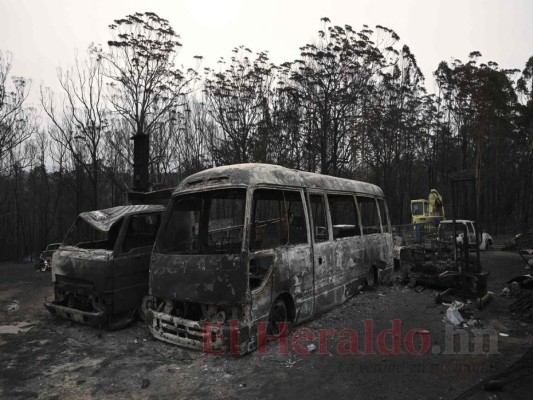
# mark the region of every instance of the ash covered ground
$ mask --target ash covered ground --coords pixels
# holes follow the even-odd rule
[[[406,285],[381,286],[360,293],[342,305],[307,323],[291,328],[288,339],[288,352],[284,351],[279,341],[269,342],[263,354],[259,351],[240,357],[213,355],[181,348],[153,339],[145,326],[140,323],[122,330],[112,332],[79,325],[50,316],[43,306],[44,297],[53,295],[50,273],[36,272],[30,264],[0,264],[0,399],[56,399],[123,398],[127,399],[226,398],[248,398],[277,399],[282,398],[411,399],[498,398],[528,398],[533,388],[533,359],[528,352],[533,346],[533,325],[531,321],[510,311],[509,307],[516,299],[499,295],[507,280],[529,272],[516,252],[489,251],[482,254],[482,265],[489,273],[489,290],[495,293],[492,302],[479,312],[472,304],[465,304],[461,312],[467,323],[461,330],[467,333],[468,355],[456,334],[451,350],[447,337],[457,331],[444,320],[447,307],[434,301],[436,291],[428,288],[420,292]],[[401,354],[385,354],[377,342],[380,333],[393,328],[394,320],[399,320]],[[338,347],[346,337],[340,334],[345,329],[358,334],[359,354],[341,354]],[[492,376],[499,390],[489,393],[482,388]],[[430,350],[422,355],[415,354],[423,344],[421,340],[430,340]],[[294,334],[305,332],[314,334],[314,340],[295,339]],[[485,334],[482,351],[475,351],[474,345],[480,334]],[[423,332],[425,339],[416,334],[411,342],[406,337],[411,329]],[[392,335],[384,334],[384,345],[393,349]],[[329,330],[327,341],[319,341],[320,330]],[[293,342],[312,352],[300,355]],[[373,335],[365,331],[365,320],[373,326]],[[489,336],[496,341],[496,347],[490,347]]]

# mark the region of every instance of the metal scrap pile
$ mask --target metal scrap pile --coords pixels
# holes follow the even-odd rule
[[[509,308],[514,313],[525,319],[529,320],[533,320],[533,291],[522,291],[517,299],[517,300],[512,303]]]
[[[533,276],[529,275],[523,275],[525,276],[520,276],[509,281],[510,286],[506,286],[502,292],[503,294],[516,299],[509,307],[510,311],[524,319],[533,320]]]

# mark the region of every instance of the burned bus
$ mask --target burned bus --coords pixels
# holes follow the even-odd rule
[[[107,325],[111,330],[125,326],[134,320],[135,313],[141,309],[141,301],[148,292],[148,270],[150,256],[165,208],[160,205],[129,205],[94,211],[84,212],[79,215],[52,257],[52,282],[54,282],[54,299],[44,304],[51,314],[77,322],[95,326]]]
[[[149,269],[151,302],[148,313],[149,329],[156,338],[182,346],[204,350],[229,351],[243,354],[258,347],[258,326],[267,326],[270,336],[283,335],[288,324],[297,324],[341,303],[358,292],[363,285],[374,285],[393,269],[391,230],[384,195],[379,187],[372,184],[263,164],[241,164],[210,169],[187,177],[176,189],[167,208],[154,248]]]

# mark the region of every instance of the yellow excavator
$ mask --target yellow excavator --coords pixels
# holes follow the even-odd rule
[[[428,199],[421,199],[411,200],[411,204],[412,224],[425,224],[434,223],[436,226],[440,221],[445,219],[445,212],[442,197],[436,189],[431,189]]]

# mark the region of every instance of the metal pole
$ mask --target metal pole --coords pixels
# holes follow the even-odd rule
[[[472,178],[472,184],[474,195],[474,209],[476,229],[476,257],[477,259],[476,272],[481,272],[480,251],[479,247],[480,245],[480,230],[479,232],[480,227],[479,223],[478,206],[478,202],[477,195],[478,197],[477,188],[477,178]]]
[[[454,251],[455,267],[457,271],[459,268],[459,264],[457,250],[457,243],[456,234],[457,236],[456,227],[456,206],[455,201],[456,203],[455,194],[455,180],[451,179],[452,193],[452,209],[453,217],[452,221],[453,229],[453,239],[452,237]]]

